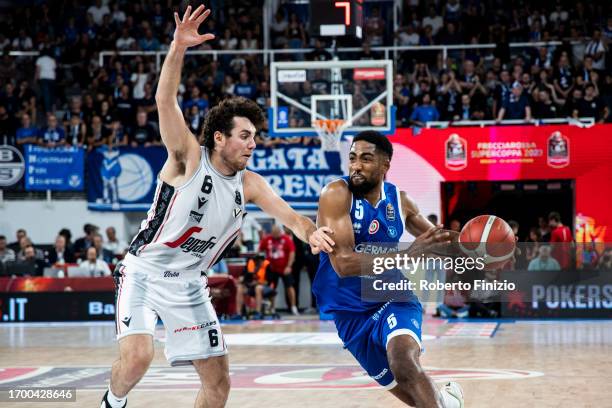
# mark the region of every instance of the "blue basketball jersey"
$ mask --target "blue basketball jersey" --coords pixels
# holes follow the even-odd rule
[[[404,232],[404,224],[405,218],[401,208],[400,191],[396,186],[384,181],[381,197],[378,203],[374,206],[364,198],[357,198],[353,196],[350,212],[351,221],[353,226],[355,245],[354,251],[375,255],[379,255],[396,249],[380,245],[380,243],[397,243]],[[361,279],[368,279],[373,277],[350,277],[340,278],[333,268],[329,256],[321,251],[320,262],[313,286],[313,291],[317,299],[317,303],[321,311],[325,313],[346,312],[364,312],[378,310],[385,302],[371,302],[362,300],[361,291]],[[348,183],[348,177],[342,177],[344,181]]]

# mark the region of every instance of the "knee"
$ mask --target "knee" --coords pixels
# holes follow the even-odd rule
[[[406,384],[413,384],[424,372],[418,363],[411,359],[407,358],[400,361],[395,360],[390,362],[390,368],[393,374],[395,380],[399,385]]]
[[[256,295],[262,295],[263,293],[263,286],[261,285],[257,285],[255,289]]]
[[[152,360],[154,355],[153,350],[146,349],[134,349],[128,354],[122,358],[122,364],[125,372],[128,377],[138,380],[144,375],[148,368]]]
[[[209,383],[206,392],[215,395],[215,399],[226,399],[229,394],[231,383],[229,373],[224,373],[218,376],[213,382]]]

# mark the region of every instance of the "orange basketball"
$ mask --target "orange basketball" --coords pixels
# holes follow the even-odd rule
[[[469,220],[462,229],[459,236],[459,245],[462,251],[467,255],[473,257],[483,257],[486,268],[490,270],[502,268],[512,257],[516,246],[515,236],[510,226],[502,219],[493,215],[482,215]]]

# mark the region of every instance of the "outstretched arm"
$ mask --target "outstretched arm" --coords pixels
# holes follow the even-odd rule
[[[181,21],[178,14],[174,14],[176,26],[174,38],[162,67],[157,90],[155,97],[158,109],[161,138],[168,151],[168,160],[160,175],[164,180],[171,180],[179,176],[185,175],[190,161],[199,163],[200,149],[196,138],[190,131],[185,122],[177,100],[177,95],[181,76],[181,72],[184,56],[187,48],[198,45],[214,38],[212,34],[199,35],[198,28],[211,12],[201,5],[192,13],[189,5]]]
[[[293,232],[302,241],[309,243],[314,253],[321,251],[330,253],[333,251],[334,241],[328,236],[333,233],[333,229],[325,227],[317,228],[313,221],[306,217],[299,214],[294,210],[278,195],[261,175],[250,171],[246,171],[244,181],[244,188],[245,198],[247,202],[252,202],[262,209],[263,211],[279,220]]]

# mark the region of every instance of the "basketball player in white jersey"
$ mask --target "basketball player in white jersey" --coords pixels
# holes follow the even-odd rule
[[[168,151],[168,158],[159,175],[155,199],[125,258],[117,268],[116,326],[120,357],[113,365],[110,384],[102,402],[102,407],[126,407],[127,394],[145,374],[154,356],[153,337],[158,316],[162,319],[166,330],[165,356],[172,365],[194,364],[202,385],[196,400],[195,407],[221,407],[225,405],[230,387],[227,351],[217,316],[210,301],[206,278],[200,275],[222,257],[223,252],[239,234],[246,203],[252,202],[287,226],[301,239],[311,245],[314,251],[332,251],[333,242],[327,234],[333,232],[327,228],[317,229],[312,221],[298,214],[278,196],[261,176],[245,169],[255,146],[254,140],[256,129],[263,121],[262,112],[255,102],[242,98],[228,99],[212,109],[206,117],[203,133],[204,147],[200,145],[186,125],[176,97],[181,76],[181,68],[186,49],[214,38],[211,34],[198,35],[197,29],[211,11],[200,6],[192,13],[189,5],[182,19],[175,13],[176,28],[174,38],[162,68],[156,98],[159,114],[161,137]]]

